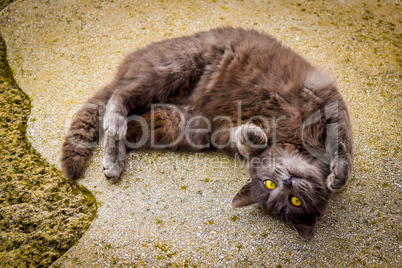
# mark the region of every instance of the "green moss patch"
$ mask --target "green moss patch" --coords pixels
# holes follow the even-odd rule
[[[27,120],[30,113],[30,101],[27,95],[18,88],[6,60],[6,48],[4,42],[0,35],[0,193],[0,262],[2,267],[43,267],[49,265],[69,249],[81,237],[92,221],[96,214],[97,207],[94,196],[82,186],[70,182],[63,178],[61,172],[51,165],[31,146],[26,137]]]

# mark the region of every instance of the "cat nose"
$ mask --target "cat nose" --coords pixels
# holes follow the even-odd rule
[[[292,188],[292,177],[291,177],[285,181],[283,181],[283,184],[288,187],[291,188]]]

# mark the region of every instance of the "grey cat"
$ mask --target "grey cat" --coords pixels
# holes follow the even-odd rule
[[[126,149],[154,149],[195,152],[205,150],[217,150],[232,154],[239,154],[247,160],[249,179],[232,200],[233,207],[241,207],[257,203],[269,214],[282,220],[291,222],[301,237],[307,239],[311,238],[317,218],[323,214],[334,193],[338,192],[346,185],[352,169],[352,131],[347,107],[332,77],[314,67],[290,49],[283,46],[274,37],[252,30],[226,27],[219,28],[189,36],[156,42],[135,51],[124,59],[111,83],[96,93],[75,116],[63,145],[62,168],[67,178],[74,180],[81,176],[94,145],[101,135],[105,135],[104,173],[110,182],[117,182],[124,168]]]

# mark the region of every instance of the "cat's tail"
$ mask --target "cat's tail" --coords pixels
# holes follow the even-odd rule
[[[113,92],[111,87],[107,86],[106,87],[97,92],[94,96],[90,98],[76,114],[71,124],[64,142],[62,146],[61,166],[65,176],[71,180],[76,180],[83,174],[87,162],[97,144],[100,134],[100,118],[104,111],[107,102],[110,98]]]

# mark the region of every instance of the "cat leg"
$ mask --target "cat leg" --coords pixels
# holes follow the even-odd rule
[[[175,106],[171,105],[163,105],[163,107],[153,108],[149,111],[141,115],[134,115],[127,118],[128,123],[126,127],[125,139],[117,139],[117,134],[113,135],[105,135],[103,166],[105,176],[109,181],[113,183],[117,182],[124,168],[126,153],[126,149],[168,149],[177,150],[182,143],[182,135],[183,123],[181,110]]]
[[[123,140],[117,140],[112,136],[107,136],[107,134],[104,138],[104,150],[103,165],[104,173],[109,182],[113,183],[117,182],[124,168],[125,161],[126,155],[126,146]]]
[[[254,124],[250,123],[247,123],[233,129],[231,137],[232,144],[236,147],[238,151],[242,156],[246,156],[248,154],[254,154],[259,152],[263,149],[267,147],[268,142],[268,138],[262,128]]]
[[[117,140],[123,139],[125,137],[127,130],[127,120],[128,108],[116,101],[116,97],[109,100],[106,106],[106,109],[104,117],[103,126],[106,136],[113,137]]]
[[[106,108],[103,120],[103,127],[105,132],[104,139],[104,147],[103,168],[105,177],[112,183],[116,183],[120,177],[121,174],[124,168],[126,154],[125,137],[127,130],[127,108],[122,105],[117,103],[111,99],[110,99],[106,106]]]
[[[107,104],[104,119],[104,123],[105,137],[107,137],[106,147],[104,153],[104,170],[106,177],[111,178],[110,181],[117,181],[123,169],[124,163],[125,148],[124,144],[127,143],[126,136],[127,136],[128,112],[133,109],[141,113],[152,105],[147,103],[151,98],[151,102],[159,103],[167,100],[163,99],[159,99],[155,96],[146,96],[150,93],[140,89],[141,88],[147,88],[145,83],[143,86],[133,85],[129,88],[124,88],[120,90],[117,90]],[[158,142],[159,138],[161,143],[169,142],[169,133],[165,134],[166,126],[163,130],[149,129],[149,138],[142,146],[134,147],[135,148],[149,148]],[[151,128],[154,122],[151,118],[147,122]],[[163,149],[156,146],[151,149]],[[157,134],[161,132],[161,136]]]
[[[334,192],[338,192],[343,189],[343,188],[347,183],[349,179],[351,173],[352,165],[352,153],[344,153],[343,147],[342,149],[338,150],[337,154],[331,162],[330,167],[331,172],[327,178],[327,186],[330,191]]]
[[[185,39],[181,41],[174,39],[150,44],[146,47],[138,50],[126,57],[120,66],[112,83],[114,89],[113,94],[107,103],[103,123],[105,134],[109,139],[124,140],[127,134],[128,116],[131,111],[140,114],[150,110],[152,104],[171,103],[182,101],[190,95],[196,84],[203,73],[206,62],[204,60],[196,39]],[[123,155],[123,153],[114,153],[119,148],[123,148],[123,146],[110,146],[114,149],[105,150],[105,170],[113,170],[113,178],[115,173],[120,170],[121,159],[118,161],[114,155]],[[110,166],[117,167],[111,169]]]
[[[339,134],[339,137],[333,138],[328,134],[330,139],[329,146],[331,149],[331,153],[330,170],[331,172],[327,178],[327,186],[330,191],[335,192],[340,192],[347,183],[350,177],[351,172],[352,168],[353,156],[353,140],[352,136],[351,127],[346,110],[339,114],[342,120],[338,121],[339,126],[338,127],[339,130],[335,133]],[[333,142],[330,142],[332,138]],[[332,131],[327,131],[329,133]]]

